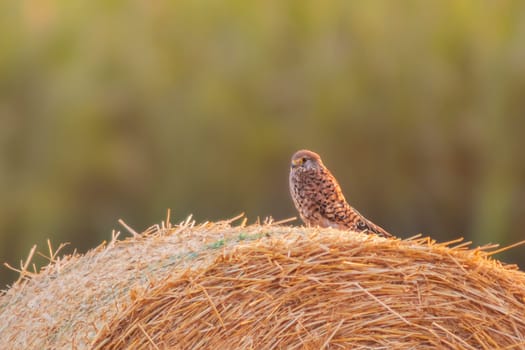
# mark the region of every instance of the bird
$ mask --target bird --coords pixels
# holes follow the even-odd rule
[[[316,153],[308,150],[300,150],[292,155],[289,179],[290,193],[295,206],[303,222],[308,226],[328,227],[372,234],[388,238],[393,237],[389,232],[367,219],[347,202],[337,180],[323,163],[320,156]]]

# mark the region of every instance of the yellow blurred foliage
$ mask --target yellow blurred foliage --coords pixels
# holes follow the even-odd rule
[[[0,260],[15,266],[35,242],[45,251],[47,237],[55,243],[69,241],[82,252],[108,238],[119,217],[139,230],[159,220],[170,207],[175,218],[183,218],[192,212],[199,221],[225,218],[244,211],[252,218],[269,215],[282,218],[295,215],[287,190],[288,158],[298,148],[310,148],[320,153],[340,181],[349,201],[368,217],[402,237],[422,232],[442,240],[464,235],[478,244],[520,241],[525,223],[525,160],[523,155],[525,122],[525,2],[518,1],[345,1],[326,3],[315,1],[151,1],[8,0],[0,3]],[[504,259],[525,264],[519,247]],[[15,276],[4,269],[0,271],[0,282],[8,282]]]

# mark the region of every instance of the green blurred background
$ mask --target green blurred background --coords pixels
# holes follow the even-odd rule
[[[245,211],[251,220],[269,215],[281,219],[296,215],[287,189],[289,157],[295,150],[306,147],[319,152],[340,182],[349,201],[368,217],[403,238],[422,232],[441,241],[464,236],[478,245],[494,242],[509,244],[524,238],[525,209],[525,1],[288,1],[190,0],[184,1],[120,0],[9,0],[0,2],[0,261],[17,266],[35,243],[45,253],[47,237],[57,246],[62,241],[83,252],[109,239],[120,217],[138,231],[162,220],[168,207],[176,223],[192,212],[198,221],[223,219]],[[497,258],[525,266],[524,246]],[[0,288],[18,276],[2,266],[0,270]]]

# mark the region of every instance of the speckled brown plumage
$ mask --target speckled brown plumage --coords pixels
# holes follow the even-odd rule
[[[368,233],[374,233],[384,237],[392,237],[392,235],[379,226],[368,220],[355,209],[348,204],[336,179],[324,165],[319,155],[311,151],[301,149],[292,156],[289,182],[292,199],[304,223],[308,226],[330,227]]]

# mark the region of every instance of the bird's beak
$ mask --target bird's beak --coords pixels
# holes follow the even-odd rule
[[[291,166],[292,168],[296,168],[297,166],[301,165],[302,161],[299,157],[298,159],[296,159],[292,160]]]

